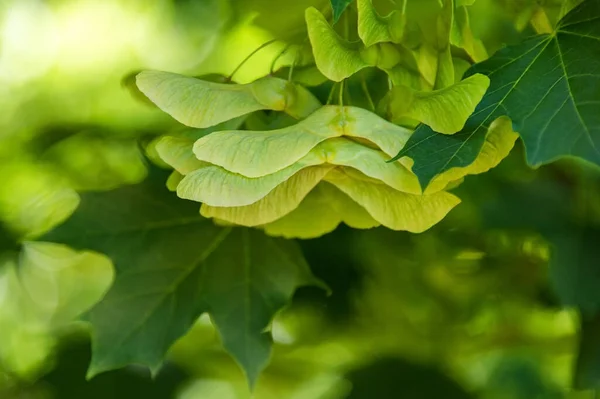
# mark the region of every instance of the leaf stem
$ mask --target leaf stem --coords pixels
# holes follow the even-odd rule
[[[333,83],[329,93],[328,96],[327,103],[325,104],[329,105],[331,103],[333,96],[333,94],[337,84],[339,84],[336,82],[334,83]]]
[[[299,57],[300,51],[300,49],[297,50],[289,70],[288,77],[288,81],[292,82],[293,71],[294,73],[294,68],[296,64]]]
[[[368,89],[364,75],[361,75],[361,87],[369,103],[369,105],[372,111],[374,112],[375,110],[375,106],[372,98]]]
[[[291,48],[292,44],[287,44],[283,49],[273,60],[270,67],[270,74],[273,74],[274,72],[275,66],[277,61]]]
[[[339,106],[343,106],[343,102],[344,84],[345,80],[343,80],[340,82],[339,93],[339,97],[338,102]]]
[[[343,31],[344,39],[349,40],[349,23],[348,10],[346,10],[343,15],[344,21]]]
[[[347,98],[347,102],[348,106],[352,106],[353,105],[353,101],[352,100],[350,88],[349,84],[346,84],[345,87],[345,94]]]
[[[264,48],[277,41],[277,39],[272,39],[268,41],[259,46],[243,59],[240,63],[231,73],[226,79],[227,83],[231,81],[233,77],[246,62],[253,56],[258,52]]]

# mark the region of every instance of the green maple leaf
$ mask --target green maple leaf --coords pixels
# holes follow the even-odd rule
[[[564,17],[553,34],[535,36],[517,45],[505,48],[486,61],[472,67],[464,76],[470,76],[476,73],[487,75],[491,81],[489,89],[461,131],[451,136],[439,134],[426,125],[421,125],[395,159],[407,156],[415,161],[414,170],[424,188],[438,174],[454,167],[463,167],[472,163],[477,156],[493,121],[506,114],[513,120],[513,130],[519,132],[525,144],[528,163],[534,167],[567,156],[576,156],[600,165],[600,37],[600,0],[587,0]]]
[[[335,24],[339,19],[345,10],[350,4],[353,0],[330,0],[331,5],[333,12],[333,23]]]
[[[115,282],[107,294],[84,318],[92,325],[93,355],[88,373],[90,377],[101,372],[131,364],[144,364],[157,371],[165,354],[173,342],[184,335],[202,313],[209,312],[222,336],[224,346],[244,368],[252,385],[270,358],[271,337],[265,331],[275,313],[287,303],[298,286],[318,283],[293,242],[268,237],[256,230],[216,226],[210,221],[199,216],[197,204],[179,199],[165,188],[166,173],[153,171],[150,177],[141,184],[123,187],[110,192],[84,193],[77,211],[64,223],[41,239],[48,241],[63,243],[78,249],[92,250],[109,255],[116,269]]]

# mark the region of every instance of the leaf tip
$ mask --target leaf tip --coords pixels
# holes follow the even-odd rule
[[[331,0],[330,3],[332,9],[333,15],[333,24],[337,23],[339,20],[341,16],[352,1],[353,0]]]
[[[143,89],[139,86],[143,86],[145,79],[152,75],[152,71],[144,70],[140,70],[142,71],[138,71],[135,75],[135,82],[137,87],[141,90]]]
[[[421,187],[422,192],[425,192],[430,183],[435,176],[423,175],[417,175],[418,180]]]
[[[325,291],[325,292],[327,296],[331,296],[333,293],[333,291],[330,286],[320,279],[316,278],[315,278],[310,282],[310,286],[312,286],[320,288]]]
[[[259,365],[256,367],[248,367],[245,365],[240,364],[247,381],[248,387],[251,393],[253,393],[255,389],[260,376],[268,363],[268,359],[265,364]]]
[[[305,18],[308,20],[316,17],[318,18],[322,17],[322,15],[315,7],[311,6],[305,10]]]
[[[162,368],[163,364],[161,361],[160,363],[159,363],[149,366],[150,373],[152,380],[155,380],[159,374]]]
[[[402,158],[406,156],[408,156],[408,151],[404,148],[400,150],[397,155],[396,155],[390,159],[385,161],[387,163],[391,163],[397,161]]]
[[[89,366],[85,377],[86,381],[90,381],[91,380],[98,375],[110,370],[112,368],[108,367],[102,366],[97,365],[92,361]]]

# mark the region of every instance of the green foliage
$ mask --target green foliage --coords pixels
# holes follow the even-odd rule
[[[488,58],[487,51],[483,43],[480,39],[476,38],[471,28],[469,8],[467,6],[472,5],[464,2],[457,2],[457,6],[454,11],[454,17],[450,39],[451,44],[464,49],[465,51],[474,62],[481,62]]]
[[[561,20],[553,34],[536,36],[521,43],[502,50],[483,63],[475,65],[467,72],[467,76],[477,73],[481,73],[490,77],[490,88],[463,129],[453,136],[438,135],[429,125],[419,127],[406,146],[395,158],[409,156],[416,162],[414,170],[424,188],[434,176],[451,168],[465,166],[473,162],[480,150],[491,123],[500,116],[507,115],[512,119],[514,130],[520,134],[526,146],[528,162],[534,166],[550,162],[564,156],[577,156],[595,163],[600,163],[597,147],[597,115],[595,108],[600,100],[598,96],[598,64],[591,60],[600,50],[600,26],[596,22],[600,15],[600,5],[595,1],[587,1],[569,13]],[[433,151],[438,155],[434,161],[429,156]]]
[[[115,282],[107,294],[86,316],[93,329],[93,355],[88,375],[93,376],[101,372],[133,363],[147,365],[156,373],[166,352],[173,342],[188,330],[201,313],[210,312],[222,335],[224,344],[246,371],[252,385],[270,357],[270,341],[264,331],[273,315],[284,305],[298,286],[316,283],[298,250],[291,243],[274,240],[252,231],[215,226],[196,215],[195,207],[172,197],[164,187],[164,173],[156,173],[139,185],[125,187],[106,193],[85,193],[73,217],[41,239],[66,244],[76,248],[96,251],[110,256],[116,268]],[[229,282],[238,275],[241,281],[232,286]],[[222,301],[224,294],[229,300]]]
[[[0,397],[7,398],[126,396],[133,381],[142,395],[192,399],[318,399],[412,397],[588,399],[587,393],[572,389],[600,389],[600,303],[597,241],[600,237],[599,117],[600,7],[599,0],[339,0],[286,0],[275,6],[271,0],[161,1],[157,8],[141,0],[22,2],[8,0],[9,7],[0,8],[0,87],[0,180]],[[54,349],[74,333],[90,332],[91,361],[70,355],[89,365],[85,383],[81,364],[65,371],[63,359],[53,359]]]
[[[363,43],[368,47],[381,42],[387,42],[400,43],[405,33],[406,25],[406,15],[397,10],[384,17],[380,16],[370,0],[357,0],[358,14],[358,34]]]
[[[325,106],[297,124],[269,131],[222,131],[202,137],[193,144],[193,158],[191,141],[164,138],[156,147],[160,156],[185,176],[177,185],[177,193],[182,198],[202,202],[201,215],[245,226],[261,226],[272,234],[293,237],[295,233],[304,238],[325,234],[345,219],[356,228],[362,225],[365,211],[372,216],[366,224],[366,228],[381,224],[395,230],[424,231],[443,218],[460,201],[454,196],[442,191],[449,182],[463,176],[452,172],[423,197],[415,176],[401,163],[385,163],[387,156],[394,153],[398,138],[409,133],[406,129],[389,123],[374,114],[356,107]],[[277,224],[275,228],[271,225],[299,208],[309,209],[314,205],[302,204],[304,199],[322,181],[332,184],[348,196],[347,202],[357,204],[350,207],[357,214],[349,218],[341,218],[333,213],[322,226],[322,230],[307,226],[320,218],[315,215],[304,220],[305,229],[293,225],[289,220],[298,220],[296,214]],[[379,150],[353,141],[353,137],[379,145]],[[305,200],[310,204],[320,195],[314,195]],[[351,218],[357,218],[362,221],[354,224]]]
[[[485,93],[489,85],[489,80],[485,75],[477,74],[451,86],[429,92],[420,92],[405,86],[395,86],[388,94],[387,112],[392,122],[399,123],[404,122],[404,118],[414,119],[429,126],[437,132],[444,134],[453,134],[463,129],[465,123]]]
[[[268,175],[286,168],[304,157],[319,144],[338,137],[362,138],[373,142],[385,153],[392,153],[404,144],[398,140],[408,139],[410,132],[406,129],[392,124],[366,110],[355,107],[324,106],[304,120],[288,127],[263,132],[243,131],[223,131],[212,134],[198,140],[194,145],[194,153],[198,159],[218,165],[230,171],[254,178]],[[320,152],[320,156],[325,158],[321,162],[327,161],[327,153]]]
[[[25,242],[19,256],[0,259],[3,267],[0,271],[0,282],[3,288],[2,312],[0,316],[0,324],[4,327],[0,332],[0,340],[13,343],[0,349],[0,361],[4,367],[27,378],[33,378],[44,368],[46,359],[51,354],[57,339],[53,331],[68,329],[73,320],[92,306],[100,299],[112,282],[113,272],[109,261],[103,256],[88,253],[76,252],[66,247],[47,243]]]
[[[258,110],[266,109],[284,111],[296,118],[301,118],[307,116],[320,106],[319,102],[301,86],[296,86],[281,79],[266,77],[246,85],[216,83],[165,72],[153,71],[144,71],[137,75],[137,84],[141,91],[157,105],[180,122],[191,127],[200,128],[206,128]]]
[[[360,47],[340,37],[328,23],[324,16],[316,8],[308,8],[305,13],[308,33],[313,50],[316,65],[324,76],[334,81],[339,82],[349,77],[369,65],[361,56],[359,51]]]

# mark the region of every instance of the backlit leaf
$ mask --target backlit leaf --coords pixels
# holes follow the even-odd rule
[[[380,224],[360,205],[332,184],[326,182],[322,182],[319,187],[323,196],[326,197],[329,205],[340,217],[342,222],[352,228],[361,229],[367,229],[379,226]]]
[[[334,186],[326,182],[322,182],[308,194],[296,209],[284,217],[262,227],[268,235],[281,236],[288,238],[296,238],[307,239],[319,237],[334,230],[342,222],[353,228],[367,229],[380,225],[368,213],[367,211]]]
[[[282,218],[262,226],[266,233],[273,236],[280,236],[286,238],[296,238],[307,239],[319,237],[332,231],[341,223],[341,218],[339,214],[332,209],[329,203],[329,198],[323,194],[322,188],[325,183],[320,184],[306,196],[297,208]]]
[[[247,177],[242,174],[231,172],[221,167],[213,165],[204,166],[186,175],[178,186],[178,194],[181,198],[193,200],[217,207],[237,207],[253,204],[264,197],[278,186],[307,167],[326,164],[352,167],[371,177],[382,181],[394,188],[401,191],[420,195],[421,190],[416,176],[405,166],[398,162],[386,163],[387,158],[386,154],[378,150],[367,147],[345,138],[333,138],[319,144],[305,156],[288,167],[264,176],[253,178]]]
[[[178,121],[188,126],[198,128],[206,128],[258,110],[271,110],[284,111],[296,118],[303,118],[319,108],[321,104],[313,95],[304,88],[293,84],[285,80],[272,77],[265,77],[246,85],[215,83],[172,73],[157,71],[144,71],[137,75],[137,84],[141,91],[162,110],[170,115]]]
[[[305,156],[318,144],[328,139],[342,136],[362,138],[374,144],[391,157],[400,150],[411,134],[409,130],[395,125],[367,110],[355,107],[324,106],[307,118],[294,125],[285,128],[267,131],[226,131],[213,133],[198,140],[194,145],[194,153],[198,159],[220,166],[229,171],[249,177],[261,177],[277,172],[291,165]]]
[[[316,64],[322,74],[331,80],[338,82],[347,78],[360,70],[369,66],[361,57],[360,52],[360,46],[349,42],[341,38],[328,23],[324,16],[315,8],[311,7],[307,9],[305,14],[309,37],[311,43]]]
[[[243,206],[252,204],[264,197],[279,185],[304,168],[323,163],[318,156],[311,152],[301,160],[275,173],[256,178],[250,178],[240,174],[230,172],[218,166],[212,165],[201,168],[190,173],[184,177],[178,186],[177,193],[180,198],[206,203],[207,205],[219,207],[226,206]]]
[[[454,17],[450,39],[451,44],[464,49],[471,59],[475,62],[480,62],[488,58],[488,55],[483,42],[475,37],[470,25],[470,18],[467,6],[457,5],[454,11]]]
[[[323,152],[326,156],[324,161],[330,164],[351,167],[360,171],[369,177],[380,180],[397,190],[408,193],[415,194],[420,194],[421,190],[416,176],[407,168],[399,162],[386,163],[388,157],[381,151],[367,147],[349,139],[341,138],[333,138],[322,143],[316,148],[317,152]]]
[[[362,41],[367,47],[382,42],[390,42],[399,43],[403,37],[406,24],[406,15],[397,10],[386,16],[380,16],[373,5],[371,0],[357,0],[358,18],[358,34]]]
[[[62,245],[40,242],[25,241],[19,256],[18,272],[20,285],[27,294],[27,299],[42,317],[46,318],[49,325],[59,326],[71,322],[98,302],[110,287],[114,277],[114,272],[109,260],[104,256],[87,252],[76,252]]]
[[[326,176],[325,180],[335,186],[367,210],[376,221],[393,230],[404,230],[416,233],[425,231],[443,219],[450,210],[461,202],[457,197],[447,192],[443,192],[427,195],[416,195],[403,193],[371,179],[361,176],[359,172],[354,172],[349,169],[342,171],[335,169]]]
[[[231,172],[242,174],[248,177],[259,177],[274,173],[291,165],[303,157],[315,146],[328,138],[340,135],[344,133],[330,122],[338,115],[334,107],[323,107],[309,117],[294,125],[285,128],[267,131],[224,131],[211,134],[198,140],[194,145],[193,151],[198,159],[220,166]]]
[[[164,136],[156,145],[156,150],[161,159],[169,165],[173,167],[176,171],[183,175],[187,174],[202,167],[210,165],[208,163],[198,160],[195,156],[192,150],[193,148],[194,140],[183,138]]]
[[[177,187],[183,178],[184,176],[180,173],[176,171],[173,171],[169,176],[166,183],[166,186],[169,191],[174,192],[177,190]]]
[[[248,226],[255,226],[272,222],[295,210],[304,198],[322,179],[327,174],[331,168],[330,166],[321,166],[319,167],[308,167],[301,170],[285,181],[280,184],[265,196],[258,201],[246,206],[224,207],[216,207],[203,204],[201,208],[202,217],[215,218],[239,225]]]
[[[428,125],[437,132],[445,134],[452,134],[460,131],[485,93],[489,85],[489,80],[485,75],[477,74],[448,87],[433,91],[417,91],[405,86],[395,86],[388,95],[389,99],[388,112],[391,117],[392,122],[398,122],[407,117],[411,118]]]

